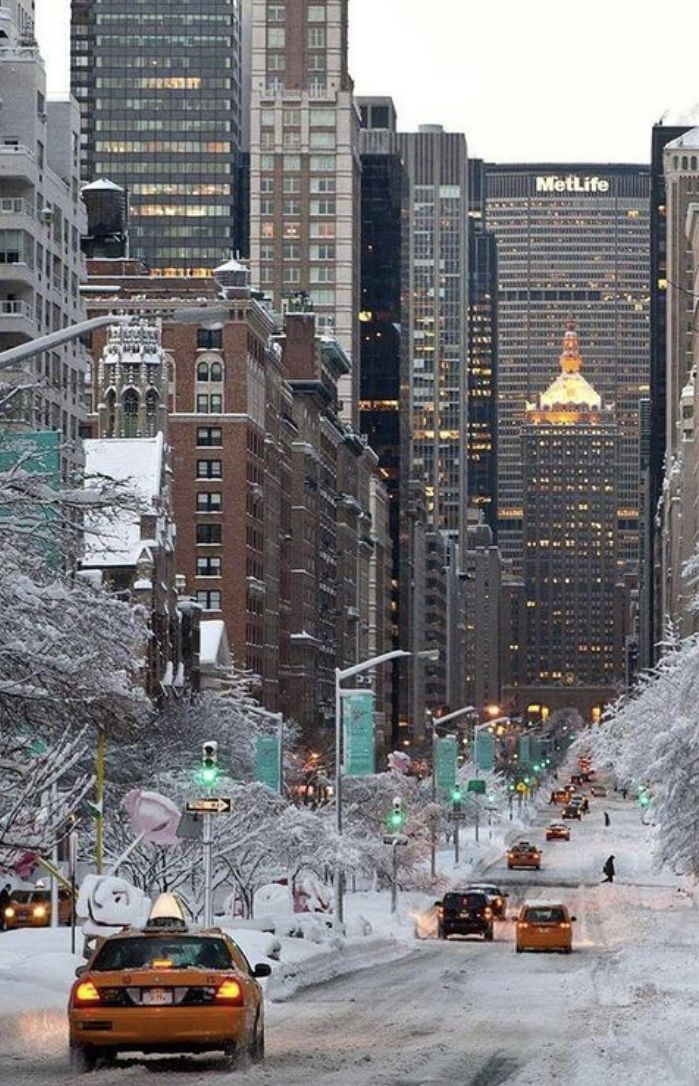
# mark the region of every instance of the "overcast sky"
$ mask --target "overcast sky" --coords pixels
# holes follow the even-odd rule
[[[408,131],[424,121],[466,132],[471,154],[497,161],[647,161],[651,126],[669,108],[689,107],[699,102],[699,3],[695,0],[588,0],[572,4],[564,0],[397,0],[350,0],[351,68],[358,94],[391,94],[397,102],[400,126]],[[37,0],[39,41],[49,66],[50,92],[65,93],[68,86],[68,0]]]

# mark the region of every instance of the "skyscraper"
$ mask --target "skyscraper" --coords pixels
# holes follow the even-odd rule
[[[558,378],[527,407],[522,432],[524,512],[525,581],[527,610],[526,699],[554,707],[576,705],[589,719],[591,711],[612,696],[619,676],[614,607],[617,579],[616,561],[617,449],[618,432],[613,411],[581,373],[582,363],[577,334],[571,322],[566,330]]]
[[[544,165],[487,165],[487,225],[497,236],[499,285],[498,306],[499,351],[498,366],[498,542],[506,558],[513,558],[517,569],[522,569],[523,507],[520,430],[526,400],[534,397],[542,385],[564,321],[574,316],[585,346],[588,372],[604,400],[614,403],[619,430],[617,476],[618,484],[618,561],[635,570],[639,554],[639,403],[649,392],[649,171],[646,166]]]
[[[276,307],[283,310],[296,295],[305,294],[312,302],[320,331],[333,334],[351,359],[351,371],[340,381],[340,406],[343,418],[356,426],[358,419],[358,348],[360,165],[357,149],[358,123],[347,65],[348,0],[297,0],[293,3],[252,0],[252,67],[250,161],[251,193],[250,250],[253,279],[272,297]]]
[[[461,133],[446,133],[440,125],[422,125],[417,133],[399,133],[398,144],[411,184],[411,277],[410,346],[410,417],[412,452],[412,474],[425,483],[428,523],[460,544],[462,554],[465,547],[467,511],[468,388],[468,169],[466,139]]]
[[[468,412],[469,435],[468,456],[468,492],[469,506],[480,511],[493,533],[497,533],[497,435],[498,281],[497,240],[494,233],[487,229],[485,163],[473,158],[469,163],[469,283],[468,306],[469,319]]]
[[[236,246],[236,163],[241,139],[240,0],[140,0],[136,14],[132,0],[72,0],[71,43],[72,89],[82,108],[82,168],[85,181],[105,176],[129,190],[131,217],[131,253],[162,275],[208,275]]]

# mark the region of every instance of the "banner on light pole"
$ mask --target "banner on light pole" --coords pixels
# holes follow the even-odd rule
[[[344,776],[353,777],[371,775],[375,772],[374,694],[371,690],[343,690],[341,696],[344,749]]]
[[[456,736],[446,736],[436,739],[434,749],[434,760],[435,788],[438,795],[450,794],[455,787],[457,774],[457,761],[458,749]]]
[[[518,761],[520,767],[529,767],[532,763],[531,737],[528,735],[522,735],[519,739]]]
[[[475,748],[475,760],[479,769],[487,772],[493,770],[495,762],[495,738],[490,732],[484,729],[476,734]]]
[[[256,753],[256,781],[265,785],[275,792],[280,792],[281,788],[280,772],[281,766],[280,734],[270,734],[257,736]]]

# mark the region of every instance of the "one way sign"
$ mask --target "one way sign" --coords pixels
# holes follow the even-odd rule
[[[230,813],[232,810],[232,801],[230,797],[204,797],[192,800],[186,802],[185,809],[186,813],[190,814],[203,813],[212,813],[217,814]]]

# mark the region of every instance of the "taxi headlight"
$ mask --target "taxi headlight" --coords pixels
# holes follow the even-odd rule
[[[32,911],[32,915],[37,918],[43,918],[46,914],[46,907],[43,905],[36,905]]]
[[[15,910],[13,907],[9,906],[5,910],[4,914],[6,918],[11,918],[15,916]]]

